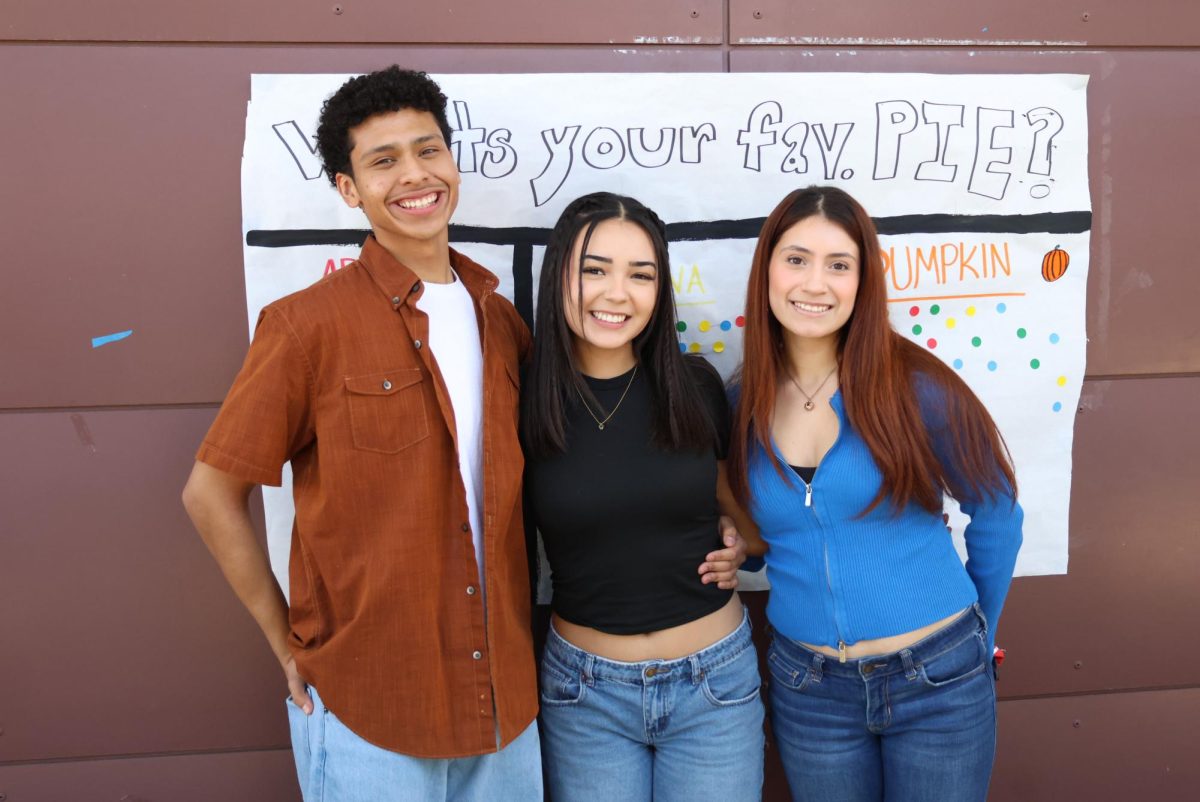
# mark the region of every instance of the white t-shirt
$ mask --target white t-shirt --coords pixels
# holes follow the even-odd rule
[[[455,420],[460,472],[465,489],[471,530],[480,582],[480,593],[484,590],[483,571],[482,477],[482,353],[477,317],[472,299],[462,282],[456,277],[449,285],[423,282],[424,290],[416,306],[429,317],[428,346],[432,351],[449,394]]]

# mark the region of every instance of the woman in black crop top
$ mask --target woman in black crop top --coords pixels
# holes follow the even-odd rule
[[[632,198],[596,192],[568,205],[551,234],[542,268],[533,361],[523,389],[522,426],[526,455],[526,503],[542,537],[552,572],[553,616],[540,671],[543,744],[548,790],[554,800],[760,799],[763,738],[757,662],[746,615],[733,589],[745,544],[723,550],[717,522],[723,508],[746,526],[731,500],[722,470],[730,417],[720,377],[706,361],[679,353],[664,226],[654,213]]]

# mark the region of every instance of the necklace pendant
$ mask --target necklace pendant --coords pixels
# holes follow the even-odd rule
[[[807,411],[812,411],[814,408],[814,404],[812,400],[807,400],[804,404],[804,409]]]
[[[605,426],[604,423],[599,423],[598,425],[598,429],[600,430],[604,430]]]

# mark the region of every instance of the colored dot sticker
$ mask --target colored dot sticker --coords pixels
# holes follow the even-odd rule
[[[912,333],[915,335],[919,335],[923,332],[923,327],[919,324],[914,324],[912,327]]]
[[[941,310],[939,304],[933,304],[930,308],[930,313],[934,315],[939,314]]]
[[[676,325],[677,332],[685,332],[687,329],[687,323],[683,321],[678,321]]]
[[[952,364],[955,369],[962,369],[964,363],[962,359],[955,359]]]
[[[974,336],[971,341],[972,346],[977,347],[981,346],[983,340],[978,336]]]
[[[1026,329],[1022,327],[1017,329],[1016,332],[1017,337],[1022,339],[1026,337],[1027,333]]]
[[[1062,408],[1062,403],[1056,401],[1052,406],[1052,410],[1055,412],[1060,412]]]
[[[914,305],[910,308],[909,312],[910,316],[915,316],[919,315],[920,311],[919,307]]]
[[[956,325],[956,320],[953,318],[948,318],[946,321],[946,327],[949,329],[954,329]]]
[[[965,311],[965,314],[969,317],[975,316],[976,312],[976,307],[972,306],[968,306]]]
[[[723,331],[729,331],[732,327],[731,322],[727,320],[720,322],[720,329]]]
[[[1035,358],[1030,361],[1030,368],[1037,370],[1040,366],[1040,360]]]
[[[929,349],[935,349],[937,346],[937,342],[935,338],[931,338],[927,341],[927,345]]]
[[[1006,312],[1007,308],[1006,304],[1003,302],[997,303],[996,310],[997,312],[1002,314]]]
[[[701,350],[701,344],[694,342],[689,345],[689,351],[692,353],[699,353]]]
[[[734,322],[737,327],[744,327],[745,323],[745,319],[744,316],[737,316]]]
[[[711,327],[711,323],[707,320],[702,320],[698,325],[699,331],[703,332],[707,332]]]
[[[998,366],[997,362],[993,360],[987,363],[987,367],[989,371],[993,371],[997,370]]]
[[[687,344],[682,342],[679,343],[680,352],[683,353],[687,353]]]
[[[1060,340],[1060,336],[1056,333],[1051,333],[1049,336],[1049,342],[1052,344],[1057,344]]]
[[[1065,387],[1068,379],[1064,376],[1059,376],[1056,383],[1061,387]]]
[[[725,350],[725,346],[723,342],[718,341],[713,344],[713,349],[712,349],[714,353],[721,353]]]

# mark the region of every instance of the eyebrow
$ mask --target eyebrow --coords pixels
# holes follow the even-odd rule
[[[613,264],[613,259],[607,257],[591,254],[585,254],[582,258],[585,260],[594,260],[606,264]],[[632,266],[637,267],[647,267],[657,269],[656,263],[652,261],[635,261],[628,263]]]
[[[795,245],[784,246],[781,250],[786,251],[790,250],[799,251],[806,254],[813,255],[812,251],[803,247]],[[830,253],[828,256],[832,257],[847,258],[857,260],[857,257],[853,254],[846,252]]]
[[[364,157],[376,154],[382,152],[396,150],[402,148],[401,144],[396,142],[388,142],[363,152]],[[434,134],[429,134],[417,138],[411,141],[410,145],[417,146],[427,143],[432,140],[441,140],[441,136]]]

